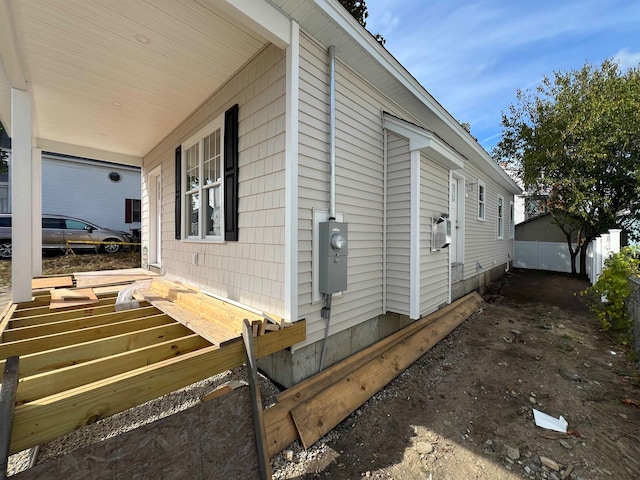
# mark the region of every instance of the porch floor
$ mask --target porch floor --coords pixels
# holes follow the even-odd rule
[[[190,285],[168,282],[142,269],[73,274],[73,286],[61,287],[70,292],[67,298],[74,302],[80,287],[91,288],[97,298],[90,303],[51,309],[52,296],[58,289],[43,287],[47,280],[37,279],[31,302],[9,304],[0,318],[0,374],[8,357],[20,356],[19,376],[10,449],[12,453],[46,442],[105,417],[138,405],[245,363],[244,345],[235,327],[237,319],[254,318],[255,314],[208,297]],[[274,326],[273,317],[254,322],[254,345],[257,358],[289,347],[306,339],[305,321]],[[139,304],[126,310],[115,309],[118,292],[140,279],[152,280],[133,294]],[[44,278],[67,285],[57,277]]]

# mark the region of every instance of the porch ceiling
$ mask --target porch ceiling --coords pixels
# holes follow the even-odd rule
[[[5,30],[0,47],[0,119],[11,133],[10,87],[25,88],[32,93],[34,106],[34,133],[41,148],[77,155],[81,150],[112,152],[122,156],[143,157],[235,72],[267,43],[267,39],[238,20],[225,0],[0,0],[0,30]]]

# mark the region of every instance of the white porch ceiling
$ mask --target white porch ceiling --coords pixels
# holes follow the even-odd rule
[[[0,26],[10,25],[19,63],[34,101],[34,134],[46,145],[68,145],[77,155],[83,148],[142,158],[267,43],[266,39],[225,13],[230,7],[222,0],[1,0],[6,17]],[[0,120],[10,129],[11,108],[10,101],[11,76],[7,70],[17,66],[5,63],[0,65]],[[226,10],[218,9],[223,3]]]

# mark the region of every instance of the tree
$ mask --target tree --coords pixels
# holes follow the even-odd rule
[[[548,211],[565,234],[572,258],[572,272],[576,273],[575,260],[579,251],[581,272],[585,273],[587,246],[595,236],[628,220],[638,208],[640,188],[640,71],[637,67],[622,73],[615,62],[608,60],[598,67],[587,64],[580,70],[554,73],[553,78],[545,77],[536,91],[517,91],[517,101],[502,118],[503,133],[494,153],[501,161],[509,161],[522,171],[525,188],[546,199]]]
[[[362,26],[366,28],[366,21],[368,17],[368,11],[365,0],[339,0],[344,7]],[[384,46],[386,41],[382,35],[378,33],[372,34],[379,43]]]

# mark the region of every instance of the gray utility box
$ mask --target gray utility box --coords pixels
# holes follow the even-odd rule
[[[347,290],[347,266],[348,244],[347,223],[343,223],[331,220],[319,223],[319,291],[324,294],[330,294]]]

